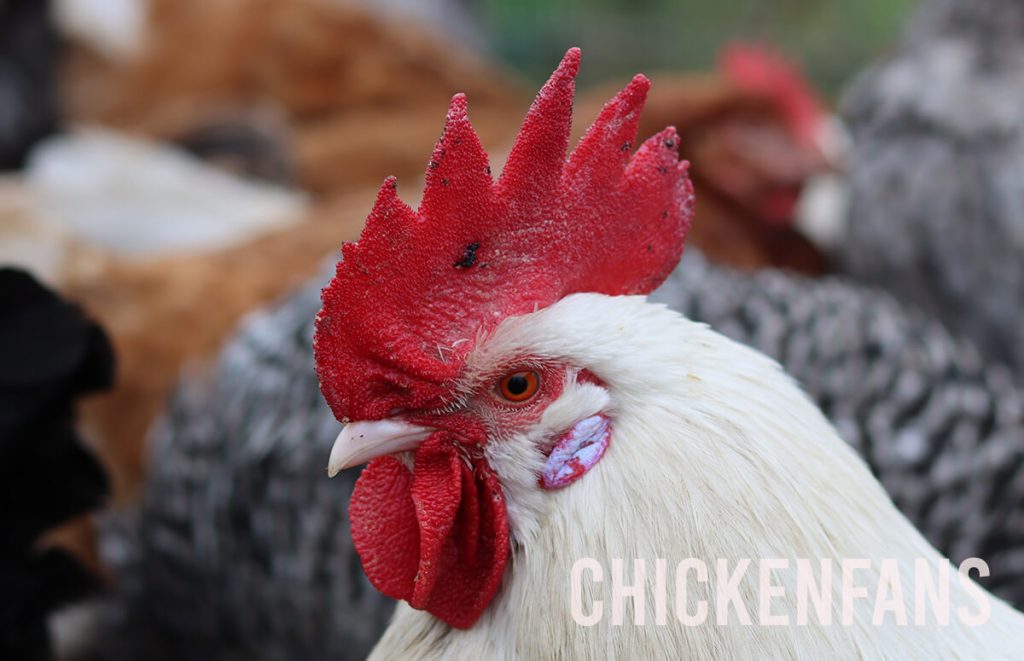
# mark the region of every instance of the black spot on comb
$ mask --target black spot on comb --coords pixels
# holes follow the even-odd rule
[[[476,263],[477,257],[477,252],[480,247],[480,243],[474,242],[466,246],[461,257],[452,264],[456,268],[470,268]]]

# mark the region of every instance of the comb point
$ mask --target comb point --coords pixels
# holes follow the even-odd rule
[[[556,75],[568,75],[574,78],[578,73],[579,67],[581,60],[581,51],[579,47],[571,47],[566,52],[552,76],[553,79]]]
[[[571,47],[566,53],[558,66],[536,96],[527,114],[499,179],[499,187],[504,195],[517,205],[529,204],[531,200],[543,199],[550,196],[560,180],[565,161],[572,121],[572,109],[575,92],[575,81],[580,61],[580,49]]]
[[[449,122],[455,122],[468,118],[468,101],[466,95],[462,92],[454,94],[450,102],[446,120]]]

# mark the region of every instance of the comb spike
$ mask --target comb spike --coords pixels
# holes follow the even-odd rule
[[[453,97],[447,115],[444,130],[436,145],[427,169],[425,189],[419,211],[420,215],[435,218],[455,218],[486,212],[492,196],[493,181],[490,172],[488,156],[468,118],[466,96],[460,93]]]
[[[674,169],[679,165],[678,150],[678,134],[674,126],[668,126],[659,133],[647,139],[634,154],[626,169],[626,176],[631,184],[641,183],[654,177],[654,173],[663,174],[668,174],[670,169]]]
[[[626,173],[626,189],[630,198],[637,201],[639,206],[632,224],[634,233],[664,242],[665,228],[679,226],[684,235],[688,231],[692,218],[693,193],[688,178],[679,175],[687,173],[689,163],[678,159],[679,138],[675,127],[668,127],[644,142],[628,165]]]
[[[407,234],[409,226],[415,219],[415,212],[397,195],[397,178],[389,175],[382,184],[366,223],[368,236],[391,235]]]
[[[624,167],[624,176],[616,187],[586,191],[566,202],[570,217],[577,223],[601,227],[606,215],[613,215],[621,220],[613,227],[602,227],[603,240],[620,249],[606,252],[601,261],[589,263],[590,270],[580,272],[580,277],[593,290],[616,295],[650,293],[663,281],[678,262],[693,215],[693,194],[685,168],[678,162],[678,136],[674,127],[669,127],[646,141]]]
[[[526,116],[498,183],[498,187],[516,202],[529,204],[532,200],[548,198],[559,182],[564,168],[572,120],[572,111],[575,92],[575,80],[579,67],[581,54],[579,48],[570,48],[556,69],[536,96]]]
[[[412,226],[416,220],[415,211],[399,198],[397,191],[397,179],[392,176],[385,179],[380,188],[374,205],[367,219],[363,235],[367,238],[355,244],[351,243],[345,244],[342,249],[343,258],[354,266],[365,270],[372,267],[372,258],[368,265],[362,255],[386,252],[392,254],[397,254],[407,242]]]
[[[643,74],[637,74],[630,83],[605,105],[598,117],[584,135],[570,157],[565,169],[563,185],[585,185],[591,189],[612,186],[621,176],[632,151],[638,130],[640,112],[643,108],[650,82]]]

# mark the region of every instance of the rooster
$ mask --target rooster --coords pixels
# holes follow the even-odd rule
[[[456,95],[429,165],[423,201],[416,212],[399,200],[394,179],[385,181],[359,242],[346,245],[317,317],[314,351],[322,392],[337,419],[347,423],[330,452],[329,473],[370,461],[357,482],[350,505],[352,537],[370,581],[383,593],[403,601],[372,658],[485,658],[732,657],[1012,658],[1024,644],[1024,618],[968,581],[949,585],[952,604],[970,604],[972,593],[988,600],[991,615],[981,627],[872,625],[872,607],[855,601],[849,626],[614,626],[609,619],[584,629],[569,615],[570,567],[581,558],[874,558],[865,575],[877,579],[878,559],[896,559],[904,595],[914,593],[908,578],[916,558],[941,563],[939,555],[895,508],[869,470],[775,362],[643,298],[665,279],[679,258],[693,211],[693,196],[671,127],[631,151],[649,82],[639,75],[608,104],[566,160],[578,50],[572,49],[538,95],[497,182],[467,116],[465,96]],[[777,603],[795,613],[792,588]]]
[[[347,506],[359,471],[345,471],[332,480],[309,480],[330,451],[336,421],[320,394],[313,369],[312,331],[323,283],[330,279],[333,262],[279,304],[250,315],[220,353],[210,372],[191,373],[176,386],[165,415],[151,436],[150,472],[138,510],[106,518],[102,533],[104,557],[117,577],[101,657],[110,661],[353,660],[364,660],[385,628],[395,604],[370,586],[351,543]],[[688,243],[685,258],[651,298],[777,359],[798,380],[881,482],[896,505],[941,553],[957,563],[968,557],[984,557],[992,572],[981,584],[1019,608],[1024,604],[1024,530],[1014,524],[1024,511],[1024,483],[1015,478],[1024,464],[1024,388],[1015,387],[1006,368],[985,363],[971,344],[951,335],[940,324],[905,309],[883,293],[834,278],[808,279],[769,270],[747,273],[717,266]]]

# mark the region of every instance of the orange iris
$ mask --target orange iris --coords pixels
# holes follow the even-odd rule
[[[540,383],[540,376],[535,371],[518,371],[505,375],[498,384],[498,391],[502,398],[511,402],[518,403],[527,401],[537,393]]]

